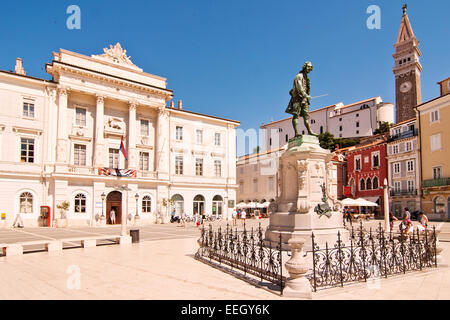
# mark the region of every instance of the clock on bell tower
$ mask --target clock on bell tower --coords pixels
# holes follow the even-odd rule
[[[393,70],[395,76],[396,98],[396,122],[398,123],[416,117],[414,107],[421,103],[420,76],[422,69],[420,62],[421,53],[418,47],[419,42],[414,35],[408,16],[406,12],[407,7],[405,3],[403,7],[403,14],[396,43],[394,44],[395,50],[393,56],[395,63]]]

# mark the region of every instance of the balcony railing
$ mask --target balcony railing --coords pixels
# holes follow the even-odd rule
[[[390,142],[401,139],[410,137],[417,136],[418,134],[418,129],[413,129],[415,130],[410,130],[394,135],[391,136],[389,140],[389,142]]]
[[[417,195],[417,189],[402,189],[400,190],[391,190],[390,193],[391,196],[408,196]]]
[[[423,188],[429,188],[433,187],[446,186],[450,185],[450,177],[448,177],[446,178],[432,179],[428,180],[424,180],[422,184]]]

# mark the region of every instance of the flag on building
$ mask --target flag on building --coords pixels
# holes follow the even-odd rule
[[[126,161],[127,159],[127,157],[125,147],[123,141],[123,135],[121,138],[121,142],[120,149],[122,152],[125,158]]]

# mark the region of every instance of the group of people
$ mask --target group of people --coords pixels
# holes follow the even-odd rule
[[[419,225],[414,226],[411,220],[411,214],[408,208],[405,208],[403,214],[402,219],[399,225],[399,231],[404,235],[408,236],[412,234],[416,229],[420,232],[427,230],[429,220],[423,211],[419,211],[418,216]],[[394,221],[398,221],[398,220],[391,211],[390,214],[390,227],[392,231],[394,227]]]
[[[426,215],[425,215],[423,211],[419,211],[418,216],[419,225],[414,226],[411,219],[411,214],[408,208],[404,208],[404,212],[402,216],[402,219],[399,225],[399,231],[404,235],[411,235],[415,230],[419,230],[419,232],[425,231],[428,226],[428,219]],[[343,211],[344,227],[347,222],[352,224],[352,211],[345,207]],[[399,220],[394,214],[393,212],[390,212],[389,216],[390,230],[394,230],[394,222]]]
[[[187,216],[185,212],[183,210],[180,215],[177,213],[175,209],[174,209],[171,214],[171,218],[170,222],[176,222],[181,223],[180,227],[185,227],[186,225]],[[200,228],[200,226],[204,224],[204,221],[206,221],[206,216],[204,212],[201,216],[196,210],[193,216],[195,225],[199,228]]]
[[[237,219],[241,219],[241,223],[242,225],[245,224],[247,214],[245,210],[246,209],[239,209],[236,211],[237,210],[233,210],[232,215],[233,225],[236,226],[237,224]]]

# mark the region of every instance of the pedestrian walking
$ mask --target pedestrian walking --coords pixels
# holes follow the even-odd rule
[[[393,230],[394,226],[394,221],[398,221],[398,220],[393,213],[394,212],[390,212],[389,214],[389,218],[390,230]]]
[[[413,225],[412,222],[409,217],[408,214],[404,213],[403,218],[399,226],[400,232],[401,232],[403,236],[409,236],[411,233],[413,229]]]
[[[233,225],[236,226],[237,222],[237,212],[238,211],[234,210],[233,209],[232,214]]]
[[[408,208],[406,207],[404,208],[404,212],[407,216],[407,220],[408,218],[410,221],[411,217],[411,214]]]
[[[110,213],[110,216],[111,224],[115,224],[116,220],[116,214],[114,209],[112,209]]]
[[[422,227],[426,229],[428,225],[429,220],[428,219],[426,215],[425,215],[423,211],[420,211],[419,214],[419,221],[422,226]]]
[[[241,221],[242,225],[244,225],[246,220],[246,212],[244,208],[241,212]]]
[[[20,211],[18,214],[17,212],[13,225],[13,227],[16,227],[16,224],[18,228],[23,228],[24,226],[23,220],[22,218],[22,214]]]

